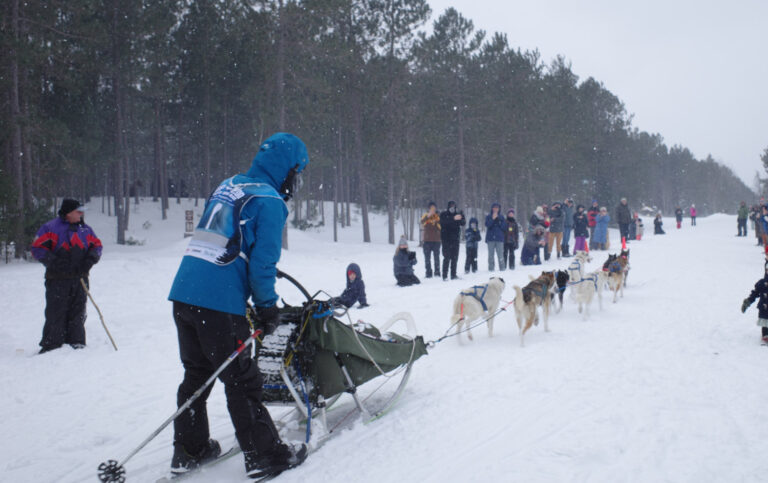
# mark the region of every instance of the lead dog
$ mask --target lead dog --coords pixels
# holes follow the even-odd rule
[[[456,326],[459,343],[461,343],[461,328],[466,325],[467,338],[471,341],[473,338],[470,329],[470,323],[485,315],[490,317],[487,321],[489,337],[493,337],[493,324],[494,318],[501,300],[501,295],[505,287],[505,283],[502,278],[492,277],[487,284],[477,285],[464,290],[455,298],[453,305],[453,313],[450,319],[451,327]]]
[[[521,346],[524,346],[524,335],[534,323],[538,324],[538,316],[537,307],[542,306],[545,331],[549,332],[548,325],[548,318],[550,309],[551,299],[550,295],[556,285],[554,272],[543,272],[540,276],[533,280],[522,289],[516,285],[514,287],[516,294],[514,302],[515,314],[520,333]]]

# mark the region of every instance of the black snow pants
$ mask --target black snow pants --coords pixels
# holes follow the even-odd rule
[[[245,317],[207,309],[174,301],[173,314],[177,329],[181,360],[185,370],[184,378],[178,389],[177,406],[183,405],[250,334],[249,325]],[[255,361],[251,356],[250,351],[246,350],[241,353],[218,377],[224,383],[228,409],[239,445],[244,452],[253,451],[263,454],[272,453],[280,438],[268,411],[261,402],[263,378]],[[188,453],[195,454],[203,449],[210,437],[206,403],[213,386],[211,384],[191,406],[174,421],[174,444],[181,444]]]
[[[433,273],[431,262],[431,258],[434,257],[434,275],[440,276],[440,242],[423,242],[423,249],[425,261],[426,278],[432,277]]]
[[[747,236],[747,220],[745,219],[739,219],[737,220],[738,228],[738,235],[736,236]]]
[[[504,243],[504,259],[506,263],[510,269],[515,269],[515,250],[516,248],[514,243]]]
[[[477,272],[477,257],[478,247],[466,247],[466,259],[465,263],[464,270],[466,274],[470,273],[470,269],[473,273]]]
[[[450,243],[443,242],[442,247],[443,256],[442,271],[443,280],[447,278],[449,274],[449,267],[451,280],[457,278],[457,267],[459,252],[459,242],[458,241]]]
[[[420,284],[420,280],[416,276],[411,274],[412,275],[396,275],[397,285],[403,287],[409,286],[417,284]]]
[[[86,345],[86,338],[84,326],[86,318],[86,302],[87,296],[80,282],[80,278],[67,278],[65,279],[49,279],[45,280],[46,296],[45,321],[42,338],[39,344],[42,352],[60,348],[63,344]],[[88,285],[88,279],[84,278],[86,285]]]

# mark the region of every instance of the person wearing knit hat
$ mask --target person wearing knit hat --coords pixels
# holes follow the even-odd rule
[[[417,264],[416,253],[408,250],[408,242],[403,235],[399,241],[393,260],[393,266],[394,275],[397,281],[397,286],[408,286],[420,283],[420,280],[415,276],[413,266]]]
[[[46,267],[45,275],[46,297],[45,320],[42,338],[39,342],[41,354],[68,344],[74,348],[83,348],[86,343],[85,324],[87,295],[82,285],[81,280],[87,285],[90,270],[100,259],[102,251],[102,244],[91,227],[85,224],[83,218],[84,206],[76,199],[64,199],[58,212],[58,217],[44,224],[38,231],[31,247],[32,255]]]

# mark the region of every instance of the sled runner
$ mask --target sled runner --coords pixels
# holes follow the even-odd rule
[[[268,406],[278,405],[292,407],[294,418],[306,425],[305,438],[309,443],[314,427],[318,427],[320,439],[332,432],[335,427],[328,424],[327,412],[345,393],[350,395],[363,420],[370,421],[378,418],[393,406],[405,388],[414,361],[427,353],[423,337],[415,335],[415,325],[409,313],[398,313],[379,329],[365,323],[346,323],[341,320],[346,314],[346,308],[334,306],[331,300],[318,300],[319,292],[312,296],[298,281],[279,271],[277,277],[289,280],[307,299],[300,307],[287,305],[280,310],[281,325],[257,347],[258,365],[264,377],[262,402]],[[373,379],[379,377],[385,378],[385,382],[375,388],[366,387],[366,397],[357,390]],[[407,336],[389,332],[390,326],[401,321],[407,323]],[[288,426],[282,420],[276,419],[276,423]],[[377,392],[387,384],[387,391]]]

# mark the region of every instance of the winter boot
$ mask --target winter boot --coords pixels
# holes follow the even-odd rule
[[[251,478],[260,478],[277,475],[288,469],[298,466],[306,459],[308,454],[307,445],[303,443],[297,444],[292,444],[278,443],[273,453],[261,455],[254,451],[249,451],[244,453],[246,470],[247,476]]]
[[[171,472],[175,474],[183,474],[217,458],[221,453],[221,448],[218,442],[210,438],[201,451],[196,454],[191,454],[183,447],[181,443],[174,443],[174,452],[171,464]]]

